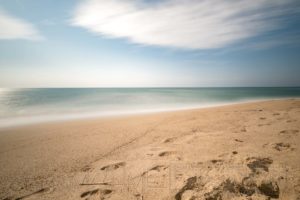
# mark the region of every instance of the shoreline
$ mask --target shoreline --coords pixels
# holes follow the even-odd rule
[[[235,105],[251,103],[255,103],[271,101],[290,100],[299,100],[300,97],[282,97],[280,98],[269,98],[247,99],[241,100],[234,102],[226,102],[210,104],[195,106],[188,106],[179,108],[159,109],[132,111],[115,112],[97,113],[76,114],[58,115],[36,116],[21,117],[17,118],[0,120],[0,130],[8,129],[12,128],[23,127],[41,124],[47,124],[68,122],[75,121],[87,120],[106,119],[135,116],[142,115],[154,114],[174,112],[187,111],[219,107]]]

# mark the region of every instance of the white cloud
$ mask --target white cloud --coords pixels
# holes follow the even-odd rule
[[[171,47],[195,49],[220,48],[238,41],[261,34],[267,31],[273,30],[281,26],[280,17],[296,10],[293,5],[296,0],[238,0],[234,1],[230,0],[165,0],[155,4],[145,3],[145,1],[139,0],[85,0],[78,5],[75,11],[72,21],[72,25],[85,28],[92,32],[108,37],[117,38],[126,38],[135,43],[149,45],[167,46]]]
[[[31,24],[23,20],[9,15],[2,10],[0,8],[0,39],[20,39],[37,40],[42,39],[42,38],[35,27]]]

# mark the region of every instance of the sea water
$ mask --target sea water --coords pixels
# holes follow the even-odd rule
[[[31,123],[94,117],[102,117],[128,114],[141,113],[165,111],[207,107],[234,103],[263,100],[286,98],[300,98],[300,87],[244,88],[237,88],[61,88],[45,89],[41,88],[27,89],[0,89],[0,127],[14,126]]]

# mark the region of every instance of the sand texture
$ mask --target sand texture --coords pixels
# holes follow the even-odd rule
[[[192,200],[263,199],[300,200],[300,100],[292,99],[259,102],[193,110],[139,115],[102,119],[80,120],[76,121],[42,124],[0,130],[0,199],[27,199],[84,199],[119,200],[123,199],[138,200]]]

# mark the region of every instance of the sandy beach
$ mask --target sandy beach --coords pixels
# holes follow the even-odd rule
[[[271,199],[300,200],[300,100],[290,99],[258,102],[191,110],[106,118],[99,119],[79,120],[42,124],[11,128],[0,130],[0,199],[10,200],[15,199],[112,199],[116,200],[125,199],[135,200],[172,199],[178,200],[197,199],[215,200],[238,199]]]

